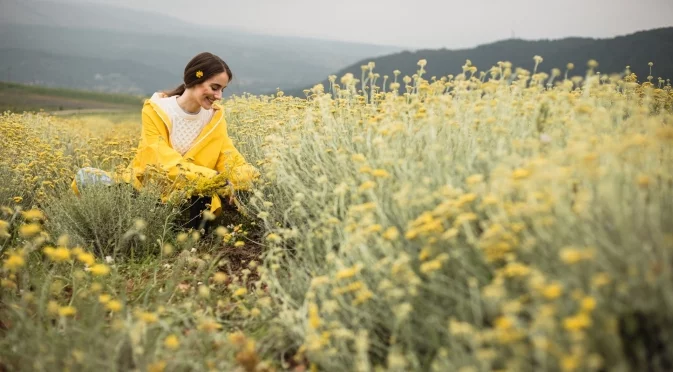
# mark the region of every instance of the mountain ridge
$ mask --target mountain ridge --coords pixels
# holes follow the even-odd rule
[[[414,51],[404,51],[383,56],[361,60],[332,74],[340,77],[347,73],[353,73],[357,79],[361,73],[360,66],[373,61],[376,65],[374,72],[392,77],[392,72],[397,69],[404,75],[411,75],[416,72],[418,59],[427,59],[425,78],[433,76],[439,77],[462,72],[461,67],[468,58],[473,64],[483,71],[497,64],[498,61],[509,61],[516,67],[532,70],[534,64],[533,57],[539,54],[544,60],[537,70],[548,71],[555,67],[565,71],[567,63],[573,63],[575,67],[570,75],[584,75],[587,69],[586,64],[591,58],[599,62],[598,72],[606,73],[621,73],[628,64],[640,79],[644,80],[649,73],[649,62],[654,62],[653,73],[654,77],[673,78],[673,27],[639,31],[610,38],[571,37],[559,39],[526,40],[522,39],[507,39],[463,49],[422,49]],[[304,97],[303,89],[310,89],[312,85],[286,90],[285,94]],[[329,82],[326,78],[319,82],[328,88]]]

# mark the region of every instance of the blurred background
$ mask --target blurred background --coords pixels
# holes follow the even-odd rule
[[[459,73],[467,58],[483,72],[503,59],[510,61],[517,67],[532,69],[534,54],[544,57],[541,70],[564,69],[569,61],[577,66],[572,73],[582,75],[588,59],[598,60],[601,73],[620,73],[628,65],[643,80],[649,73],[648,62],[654,62],[653,78],[673,76],[673,0],[646,0],[635,3],[621,0],[566,1],[562,2],[519,0],[505,2],[492,0],[454,1],[343,0],[339,2],[299,0],[276,1],[266,0],[239,1],[117,0],[0,0],[0,79],[3,83],[0,96],[4,108],[20,108],[19,91],[39,95],[45,92],[10,84],[144,96],[180,85],[184,67],[192,56],[203,51],[209,51],[222,57],[232,67],[235,77],[226,94],[272,94],[279,89],[288,94],[303,96],[303,90],[321,82],[327,85],[327,76],[352,72],[359,78],[361,65],[373,60],[380,76],[391,75],[396,68],[409,75],[414,74],[418,59],[428,59],[428,77]],[[73,106],[62,102],[57,105],[45,98],[40,105],[64,109]]]

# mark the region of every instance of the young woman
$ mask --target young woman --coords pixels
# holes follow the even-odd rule
[[[258,171],[245,161],[244,157],[237,151],[228,135],[222,106],[218,103],[222,97],[222,93],[234,76],[227,64],[219,57],[210,53],[200,53],[193,58],[184,69],[183,83],[172,91],[155,93],[151,98],[145,101],[142,111],[142,133],[136,156],[122,175],[114,177],[94,169],[81,169],[73,182],[73,190],[79,194],[79,189],[93,182],[112,184],[114,179],[120,179],[133,185],[139,191],[143,186],[147,168],[151,166],[164,170],[172,181],[182,180],[193,181],[200,177],[211,178],[221,173],[226,175],[235,190],[244,190],[249,188],[252,181],[258,177]],[[206,205],[210,204],[210,211],[217,215],[221,212],[222,203],[218,195],[214,194],[210,198],[194,200],[190,209],[190,217],[193,221]]]

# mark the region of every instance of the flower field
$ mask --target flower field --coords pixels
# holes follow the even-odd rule
[[[610,76],[594,72],[598,63],[591,61],[588,76],[572,76],[572,66],[540,73],[543,58],[535,57],[532,72],[503,62],[480,73],[468,60],[458,76],[428,77],[422,59],[414,76],[379,76],[373,63],[362,66],[362,76],[330,76],[331,87],[316,86],[302,99],[282,95],[234,97],[224,102],[229,132],[238,150],[263,174],[252,192],[237,195],[240,213],[230,211],[214,220],[220,225],[211,235],[176,228],[187,206],[181,201],[158,202],[161,189],[150,188],[138,194],[128,185],[92,187],[76,198],[69,185],[81,166],[121,172],[133,156],[140,132],[139,115],[62,117],[6,113],[0,117],[0,248],[2,252],[0,318],[0,370],[297,371],[665,371],[673,369],[673,89],[666,82],[640,78],[628,73]],[[210,186],[201,180],[194,190]]]

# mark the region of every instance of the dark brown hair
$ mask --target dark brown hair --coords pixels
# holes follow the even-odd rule
[[[219,57],[211,53],[204,52],[197,55],[191,59],[184,69],[183,84],[172,90],[163,92],[169,97],[177,95],[182,95],[186,89],[204,82],[213,76],[226,71],[230,82],[233,78],[233,75],[228,65]]]

